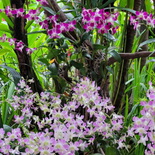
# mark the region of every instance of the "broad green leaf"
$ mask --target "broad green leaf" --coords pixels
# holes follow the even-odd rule
[[[4,7],[9,6],[10,6],[10,0],[2,0],[3,5]]]
[[[49,64],[49,63],[46,58],[39,58],[38,60],[44,64],[48,66]]]
[[[128,1],[127,6],[128,8],[133,9],[134,5],[134,0],[128,0],[127,3]]]
[[[113,67],[107,66],[106,67],[106,68],[112,75],[114,72],[112,68]]]
[[[14,90],[15,86],[14,82],[11,82],[11,83],[8,90],[7,95],[7,97],[8,99],[12,97]]]
[[[119,54],[117,54],[119,53],[114,50],[107,52],[116,59],[114,60],[118,60],[116,61],[121,62],[121,58]]]
[[[0,49],[0,56],[2,56],[9,52],[12,52],[8,49]]]
[[[106,147],[106,149],[105,154],[108,155],[119,155],[118,149],[110,146]]]
[[[106,33],[104,34],[105,38],[106,38],[111,41],[116,41],[116,38],[114,37],[115,36],[109,33]]]
[[[146,12],[151,13],[153,11],[152,6],[151,0],[145,0],[145,2]]]
[[[0,23],[0,31],[11,33],[13,33],[8,27],[6,24]]]
[[[35,20],[30,20],[32,21],[28,21],[25,26],[25,30],[27,31],[27,29],[31,26],[34,21]]]
[[[51,75],[58,75],[58,69],[55,63],[53,63],[49,65],[48,68],[51,72]]]
[[[58,49],[50,49],[50,50],[47,56],[48,59],[52,59],[58,56],[60,52],[60,50]]]
[[[89,39],[90,35],[90,34],[86,32],[82,35],[80,43],[82,43],[86,40]]]
[[[9,81],[9,77],[8,79],[7,75],[5,75],[5,72],[1,69],[0,70],[0,77],[2,81],[7,82]]]
[[[8,70],[12,76],[14,80],[15,85],[18,86],[16,85],[20,82],[19,81],[21,78],[20,74],[14,69],[5,65],[0,65],[0,67],[4,68]]]
[[[93,44],[93,49],[95,50],[104,49],[106,47],[100,44]]]
[[[41,33],[45,33],[46,35],[46,30],[42,30],[40,31],[36,31],[27,33],[26,35],[35,34]]]
[[[55,15],[56,14],[50,7],[40,6],[47,11],[52,15]]]
[[[149,39],[143,42],[138,46],[138,50],[143,46],[147,44],[154,43],[155,41],[154,37],[153,39]]]
[[[126,7],[127,3],[127,0],[120,0],[119,6],[122,7]]]
[[[75,68],[79,69],[83,68],[83,64],[81,63],[79,63],[73,60],[71,60],[70,65],[75,67]]]
[[[11,115],[10,114],[8,115],[9,109],[10,107],[9,103],[8,103],[4,100],[2,103],[1,109],[2,107],[2,113],[3,123],[6,124],[7,124],[8,118],[9,115],[10,118]],[[15,87],[15,86],[14,82],[10,81],[9,82],[9,86],[8,84],[9,87],[6,93],[7,93],[7,99],[10,99],[12,97]]]
[[[5,15],[7,14],[1,13],[2,18],[4,18],[4,19],[11,28],[15,27],[14,26],[13,21],[7,16]]]

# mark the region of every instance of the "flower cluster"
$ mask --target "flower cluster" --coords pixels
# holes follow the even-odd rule
[[[113,113],[110,117],[107,113],[114,108],[110,103],[108,99],[104,99],[99,96],[98,92],[98,88],[93,81],[92,83],[88,78],[80,80],[82,81],[74,87],[73,90],[74,91],[72,99],[67,103],[63,106],[59,95],[52,95],[47,92],[42,92],[40,96],[36,93],[32,93],[30,87],[26,85],[25,81],[22,79],[18,85],[17,91],[17,95],[14,95],[10,103],[18,115],[14,115],[14,120],[16,124],[23,129],[21,134],[20,128],[14,129],[5,136],[1,133],[0,142],[0,152],[6,154],[12,153],[14,149],[14,153],[23,155],[30,154],[45,154],[49,155],[57,153],[61,155],[65,154],[68,155],[73,155],[79,150],[84,151],[89,145],[93,145],[96,138],[96,134],[101,136],[103,141],[109,138],[113,139],[114,132],[118,132],[122,129],[123,121],[123,117]],[[42,118],[34,114],[41,110],[42,114]],[[77,111],[82,107],[86,111],[83,114]],[[34,132],[29,130],[31,128],[35,128],[35,131],[38,127],[38,132]],[[1,129],[0,132],[4,134],[4,129]],[[111,142],[112,145],[116,143]]]
[[[54,16],[48,16],[50,17],[46,18],[46,20],[39,22],[39,23],[42,28],[47,30],[47,34],[51,37],[49,38],[58,38],[61,36],[59,35],[65,32],[74,31],[75,29],[76,22],[75,20],[68,22],[58,22],[58,16],[56,15],[52,15]],[[52,24],[52,29],[49,29],[50,25],[49,27],[49,24]]]
[[[112,14],[109,12],[105,12],[104,9],[96,9],[96,11],[94,11],[90,9],[85,9],[85,7],[82,11],[82,22],[84,26],[82,27],[88,32],[95,29],[95,27],[98,31],[98,33],[105,34],[103,33],[111,32],[112,34],[116,33],[116,31],[118,27],[119,26],[113,26],[116,24],[114,24],[117,19],[119,14],[117,13]]]
[[[137,11],[136,10],[135,15],[130,16],[130,22],[134,27],[134,29],[137,29],[139,27],[142,20],[146,23],[145,24],[154,28],[155,23],[155,19],[152,14],[148,14],[147,12],[143,11]]]
[[[138,144],[141,143],[145,146],[147,146],[145,151],[145,155],[154,155],[155,153],[155,90],[152,86],[152,84],[150,81],[150,88],[147,93],[147,98],[148,96],[149,100],[148,102],[144,101],[141,102],[141,106],[143,106],[143,110],[142,108],[141,113],[142,117],[140,118],[135,116],[134,118],[133,116],[133,125],[128,131],[128,135],[132,137],[136,135],[139,135]]]
[[[49,4],[48,3],[47,0],[37,0],[40,4],[45,6]]]
[[[24,47],[25,47],[24,43],[21,41],[17,41],[17,39],[15,38],[9,38],[5,35],[7,34],[3,34],[3,35],[4,36],[0,37],[0,41],[2,42],[6,42],[7,41],[8,42],[10,46],[15,46],[15,49],[21,52],[22,52]],[[36,51],[36,48],[30,48],[26,47],[27,54],[32,54],[35,49]]]
[[[39,18],[42,18],[38,16],[40,12],[39,9],[35,10],[29,10],[27,14],[25,14],[25,12],[23,8],[17,9],[13,9],[9,7],[11,6],[7,6],[3,11],[1,8],[0,12],[5,12],[8,17],[22,17],[30,21],[31,20],[35,20],[36,23],[39,23],[40,27],[47,30],[47,34],[51,37],[49,38],[59,38],[62,33],[70,31],[74,31],[75,29],[76,22],[75,20],[68,22],[58,22],[58,16],[56,15],[50,16],[48,17],[44,20],[43,21]],[[40,3],[46,3],[46,1],[40,1]],[[48,28],[52,26],[52,28]],[[20,49],[22,48],[17,48]]]
[[[16,18],[21,17],[22,17],[29,20],[38,20],[39,19],[38,14],[41,12],[37,9],[38,10],[29,10],[27,14],[25,14],[25,10],[22,8],[17,9],[13,9],[9,6],[8,6],[4,9],[0,9],[0,12],[5,12],[5,14],[9,17],[18,17]]]

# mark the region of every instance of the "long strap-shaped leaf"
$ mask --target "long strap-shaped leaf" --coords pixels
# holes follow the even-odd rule
[[[21,78],[20,74],[14,69],[5,65],[0,65],[0,67],[4,68],[8,70],[12,76],[15,84],[16,86],[19,82],[19,81]]]
[[[3,124],[2,120],[1,111],[0,113],[0,128],[3,128]]]

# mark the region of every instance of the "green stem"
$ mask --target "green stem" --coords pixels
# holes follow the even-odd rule
[[[0,114],[0,128],[3,128],[3,123],[1,113]]]

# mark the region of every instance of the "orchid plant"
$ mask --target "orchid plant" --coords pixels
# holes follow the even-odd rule
[[[11,97],[5,101],[12,116],[11,127],[7,129],[0,114],[0,153],[10,155],[10,154],[33,155],[37,154],[46,155],[54,155],[58,154],[62,155],[99,154],[105,155],[114,154],[153,155],[155,152],[155,131],[154,127],[155,121],[154,117],[155,113],[154,103],[155,99],[155,90],[151,81],[149,84],[150,87],[146,94],[146,98],[132,108],[128,116],[124,117],[121,113],[118,113],[118,106],[114,105],[109,94],[106,96],[102,94],[103,88],[108,85],[108,79],[113,72],[112,67],[110,67],[111,63],[116,61],[121,62],[124,52],[122,55],[112,49],[111,44],[116,41],[114,37],[121,28],[119,20],[121,14],[116,10],[111,11],[101,8],[94,8],[82,7],[80,16],[75,18],[69,14],[71,18],[66,17],[57,4],[56,8],[53,12],[51,3],[55,1],[45,0],[37,0],[38,5],[37,9],[30,9],[26,7],[18,7],[12,2],[12,6],[6,6],[2,9],[0,9],[0,13],[5,14],[10,21],[17,21],[23,23],[15,26],[8,25],[11,31],[21,25],[18,36],[17,28],[15,33],[3,33],[0,37],[0,41],[2,45],[6,43],[15,51],[19,64],[19,69],[22,76],[13,73],[18,73],[5,66],[2,66],[14,74],[14,82],[16,79],[16,87]],[[150,28],[154,28],[155,19],[153,14],[142,11],[132,11],[128,9],[130,14],[125,18],[130,19],[129,25],[133,27],[133,31],[139,29],[141,25],[145,23]],[[35,42],[30,48],[27,35],[41,33],[46,35],[41,44],[35,47]],[[41,50],[42,54],[39,59],[41,63],[40,67],[45,67],[45,69],[34,72],[35,64],[32,60]],[[43,77],[42,70],[48,78],[48,84],[54,84],[50,87],[44,87],[43,81],[41,86],[38,76]],[[39,26],[39,31],[27,32],[32,25],[32,30]],[[104,59],[95,61],[96,53],[98,53],[97,57],[105,58]],[[89,67],[94,67],[91,75],[89,72]],[[131,113],[137,108],[139,113]],[[100,62],[96,72],[94,68]],[[58,72],[63,69],[62,75]],[[150,54],[154,57],[154,52]],[[149,56],[150,52],[145,54]],[[52,87],[55,83],[55,89]]]
[[[103,98],[99,95],[98,91],[100,88],[95,85],[95,82],[92,82],[87,78],[81,80],[73,89],[74,92],[71,99],[63,106],[60,94],[52,94],[48,92],[43,92],[39,95],[38,93],[33,93],[31,89],[24,80],[21,80],[16,89],[16,94],[8,101],[15,110],[14,123],[14,128],[7,132],[1,128],[0,131],[0,152],[4,154],[23,154],[21,155],[34,154],[62,154],[71,155],[78,154],[79,151],[83,151],[89,153],[93,153],[92,147],[96,147],[96,151],[107,154],[109,150],[106,148],[111,148],[119,154],[128,153],[132,150],[133,142],[129,143],[133,138],[135,144],[146,146],[145,154],[154,154],[155,150],[154,145],[155,141],[154,136],[155,133],[154,128],[154,110],[155,90],[150,82],[150,87],[147,94],[149,101],[142,101],[140,104],[142,108],[140,112],[141,116],[137,116],[133,117],[133,122],[127,127],[124,123],[124,117],[113,112],[114,107],[110,102],[109,98]],[[77,109],[82,107],[87,109],[88,115],[77,113]],[[35,111],[37,111],[40,109],[42,113],[41,117],[35,115]],[[38,105],[37,107],[33,105]]]

